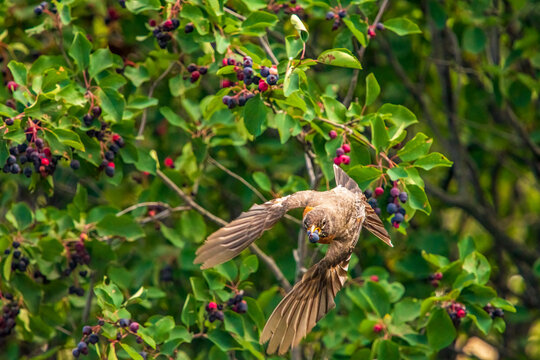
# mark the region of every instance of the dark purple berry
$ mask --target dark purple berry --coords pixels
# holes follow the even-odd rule
[[[82,341],[78,343],[77,348],[78,349],[82,352],[84,348],[85,349],[87,348],[87,346],[86,342]]]
[[[23,171],[23,173],[25,176],[29,178],[30,176],[31,178],[32,173],[32,169],[30,168],[25,168]]]
[[[188,23],[185,27],[185,33],[189,33],[193,32],[194,28],[194,27],[193,23]]]
[[[254,73],[253,69],[250,67],[245,67],[243,71],[245,78],[251,78],[253,77]]]
[[[7,126],[10,126],[14,124],[14,119],[12,118],[8,118],[4,120],[4,121]]]
[[[269,73],[269,68],[265,66],[262,66],[260,70],[260,75],[265,78],[268,77]]]
[[[70,162],[70,167],[74,170],[78,170],[80,167],[80,162],[78,160],[74,159]]]
[[[105,172],[108,177],[114,177],[115,172],[115,168],[110,166],[108,166],[105,168]]]
[[[393,214],[397,212],[398,209],[396,204],[392,203],[390,203],[387,205],[387,209],[386,209],[389,214]]]
[[[86,114],[83,116],[83,120],[84,124],[88,127],[91,126],[93,122],[93,118],[92,115],[88,114]]]
[[[89,326],[87,325],[83,327],[82,331],[83,335],[90,335],[92,332],[92,328]]]
[[[406,202],[408,198],[408,194],[405,192],[401,192],[399,195],[399,200],[403,203],[405,203]]]
[[[9,155],[6,161],[7,164],[10,165],[14,164],[16,161],[16,157],[12,155]]]
[[[199,69],[199,73],[202,75],[206,74],[208,70],[208,68],[204,66],[201,66]]]
[[[338,17],[334,22],[332,26],[332,31],[334,31],[338,29],[341,23],[340,19]]]
[[[339,11],[338,14],[339,17],[342,18],[346,17],[347,13],[347,11],[343,9]]]
[[[398,188],[397,187],[393,187],[390,191],[390,195],[395,198],[395,197],[399,196],[400,192]]]
[[[193,64],[189,64],[187,67],[188,72],[192,73],[193,72],[197,70],[197,65],[192,63]]]
[[[231,97],[227,95],[225,95],[222,99],[222,101],[224,105],[228,105],[229,103],[229,101]]]
[[[76,348],[72,350],[72,355],[76,358],[78,358],[80,354],[80,350],[77,348]]]
[[[326,20],[330,20],[334,18],[335,14],[331,11],[327,12],[326,16]]]
[[[278,80],[278,76],[273,74],[271,74],[266,78],[266,82],[270,85],[274,85],[276,84]]]
[[[99,336],[96,334],[91,334],[88,339],[89,343],[94,345],[95,344],[99,342]]]
[[[253,65],[253,61],[251,57],[245,57],[243,63],[244,67],[252,67]]]
[[[406,213],[406,210],[404,208],[400,207],[398,210],[398,212],[402,214],[403,215],[407,214]]]
[[[392,221],[392,222],[396,222],[400,223],[404,221],[404,217],[403,214],[402,214],[398,212],[399,213],[396,213]]]
[[[110,151],[105,152],[105,159],[109,161],[113,161],[115,157],[115,153],[114,152],[109,150]]]
[[[118,323],[120,327],[125,327],[129,326],[130,322],[130,320],[128,319],[123,318],[121,319],[120,319]]]

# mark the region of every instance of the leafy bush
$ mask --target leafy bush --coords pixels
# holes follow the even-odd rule
[[[431,212],[424,179],[441,177],[445,168],[460,169],[463,154],[450,146],[451,161],[441,152],[430,152],[434,139],[422,132],[416,113],[426,114],[426,108],[410,110],[398,94],[403,89],[393,74],[405,75],[399,61],[387,53],[396,70],[377,69],[377,41],[404,44],[403,53],[436,30],[414,24],[419,17],[414,6],[354,0],[341,5],[318,2],[208,1],[136,0],[107,2],[55,1],[32,4],[11,0],[0,5],[2,28],[0,43],[4,85],[0,92],[0,145],[2,221],[0,228],[2,318],[0,324],[0,348],[7,359],[80,357],[117,359],[264,358],[264,346],[259,344],[259,335],[269,314],[290,286],[325,250],[325,246],[307,245],[296,211],[263,237],[251,251],[216,268],[202,271],[193,262],[196,250],[208,235],[254,203],[309,188],[323,190],[332,187],[334,163],[355,179],[390,230],[397,248],[389,249],[365,232],[351,261],[349,282],[336,298],[337,305],[290,355],[294,358],[434,358],[441,351],[451,351],[459,334],[495,338],[505,331],[504,312],[515,312],[514,302],[498,296],[490,281],[491,265],[478,242],[465,235],[453,237],[419,229]],[[484,50],[485,35],[481,27],[468,27],[461,45],[473,54]],[[528,81],[520,78],[510,93],[528,92]],[[439,2],[429,2],[435,13],[446,15]],[[518,107],[524,96],[513,98]]]

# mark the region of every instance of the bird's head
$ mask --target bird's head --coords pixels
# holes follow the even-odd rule
[[[303,224],[305,230],[308,236],[310,242],[317,243],[321,239],[327,238],[329,233],[331,233],[330,225],[327,220],[325,211],[322,209],[312,209],[304,213]]]

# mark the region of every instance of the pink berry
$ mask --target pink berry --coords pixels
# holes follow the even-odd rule
[[[211,310],[216,310],[217,308],[217,304],[214,302],[210,302],[208,305],[208,309]]]
[[[395,197],[399,196],[400,191],[399,190],[397,187],[393,187],[390,191],[390,195],[395,198]]]
[[[228,60],[229,59],[225,58],[222,60],[222,65],[225,66],[229,65],[228,64]]]
[[[375,324],[373,327],[373,331],[377,333],[381,332],[383,328],[384,327],[380,324]]]
[[[466,315],[466,311],[462,309],[459,309],[457,312],[458,319],[459,318],[464,318]]]
[[[343,144],[342,147],[345,153],[349,153],[351,150],[351,148],[349,144]]]
[[[344,150],[340,147],[341,148],[336,149],[336,156],[338,156],[338,157],[343,155],[345,154]]]
[[[166,158],[165,158],[164,162],[165,166],[169,167],[170,168],[174,168],[174,160],[173,162],[172,158],[168,157]]]
[[[222,82],[221,88],[225,88],[233,86],[233,82],[227,79],[224,79]]]
[[[19,85],[18,83],[17,85],[17,83],[13,81],[9,81],[7,84],[7,88],[12,92],[16,91],[18,89]]]
[[[376,35],[376,34],[375,30],[371,27],[369,28],[367,33],[369,37],[375,37]]]
[[[172,29],[173,27],[173,25],[172,20],[169,19],[167,20],[163,23],[163,27],[166,29]]]
[[[264,92],[268,90],[269,86],[266,82],[262,81],[260,83],[259,81],[258,88],[260,92]]]
[[[437,287],[439,286],[439,281],[437,280],[433,280],[430,282],[432,286],[436,288]]]
[[[333,160],[335,165],[340,165],[342,161],[341,158],[341,156],[338,156],[333,159],[335,160]]]
[[[115,166],[114,162],[109,162],[107,165],[107,167],[115,168]]]
[[[436,280],[441,280],[443,278],[443,274],[440,272],[438,272],[434,274],[433,277]]]
[[[49,159],[45,158],[42,158],[41,160],[41,164],[45,166],[48,166],[50,164]]]
[[[375,188],[375,196],[379,196],[383,194],[384,193],[384,189],[382,187],[379,187]]]
[[[152,19],[149,20],[149,24],[151,27],[155,27],[157,23],[156,24],[156,20]]]
[[[400,224],[397,222],[393,222],[392,224],[394,228],[397,228],[395,229],[399,228]]]
[[[331,130],[329,133],[329,137],[332,139],[335,139],[337,136],[337,132],[335,130]]]
[[[379,277],[376,275],[372,275],[370,278],[370,280],[374,282],[378,282],[379,281]]]
[[[348,165],[350,162],[350,157],[346,155],[341,155],[340,158],[342,163],[346,165]]]
[[[129,327],[129,329],[133,332],[137,332],[139,328],[139,324],[136,322],[132,322]]]

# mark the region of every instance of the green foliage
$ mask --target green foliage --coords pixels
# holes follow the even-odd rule
[[[311,188],[323,191],[331,188],[336,153],[348,146],[347,160],[340,165],[364,190],[382,186],[408,193],[407,201],[397,202],[406,213],[402,223],[386,211],[389,190],[377,198],[382,220],[389,230],[396,248],[385,248],[364,232],[350,266],[350,280],[336,298],[337,305],[302,342],[302,356],[341,358],[415,359],[436,358],[439,352],[455,346],[457,337],[480,336],[498,340],[508,325],[496,311],[516,312],[516,297],[499,295],[490,279],[500,270],[484,251],[488,247],[484,234],[474,237],[448,234],[446,204],[431,205],[425,187],[443,176],[463,154],[452,148],[443,150],[440,145],[463,135],[475,146],[471,129],[457,135],[455,127],[442,131],[425,128],[427,106],[416,107],[381,55],[378,39],[397,50],[407,66],[412,60],[412,48],[432,40],[429,25],[416,4],[402,3],[383,10],[373,1],[343,2],[347,14],[340,20],[341,5],[319,2],[211,1],[127,0],[123,9],[119,2],[51,1],[35,16],[34,4],[13,0],[1,3],[0,63],[5,87],[0,90],[1,215],[0,228],[0,304],[21,308],[12,329],[0,334],[0,351],[6,359],[69,358],[79,342],[90,338],[81,334],[83,325],[90,325],[100,341],[89,346],[89,359],[189,359],[266,358],[258,337],[283,292],[266,259],[246,252],[236,259],[203,272],[193,262],[196,250],[208,235],[256,202]],[[324,251],[324,246],[311,245],[291,256],[300,226],[286,219],[258,242],[290,283]],[[532,75],[507,68],[529,49],[517,43],[505,65],[482,68],[497,100],[525,109],[537,98],[538,87]],[[479,56],[489,48],[490,20],[482,15],[478,21],[460,21],[460,7],[476,14],[488,14],[481,4],[461,4],[451,11],[438,2],[429,1],[429,11],[438,30],[454,22],[465,56]],[[244,58],[251,57],[256,76],[266,67],[278,80],[273,85],[268,77],[250,83],[242,71]],[[481,125],[480,105],[467,106],[458,113]],[[223,306],[223,320],[205,308],[213,302]],[[245,313],[231,300],[240,294],[248,307]],[[540,277],[540,264],[536,258],[529,274]],[[126,319],[140,324],[136,330],[120,325]],[[167,19],[178,21],[177,28],[163,29]],[[418,73],[418,81],[431,81],[431,74]],[[494,137],[485,142],[496,148],[500,139]],[[323,19],[330,10],[336,16],[329,22]],[[470,83],[463,83],[463,93],[471,92]],[[20,169],[10,164],[14,152]],[[379,14],[384,26],[372,23]],[[39,150],[33,159],[28,147]],[[440,143],[431,137],[444,133]],[[531,60],[537,71],[540,60]]]

